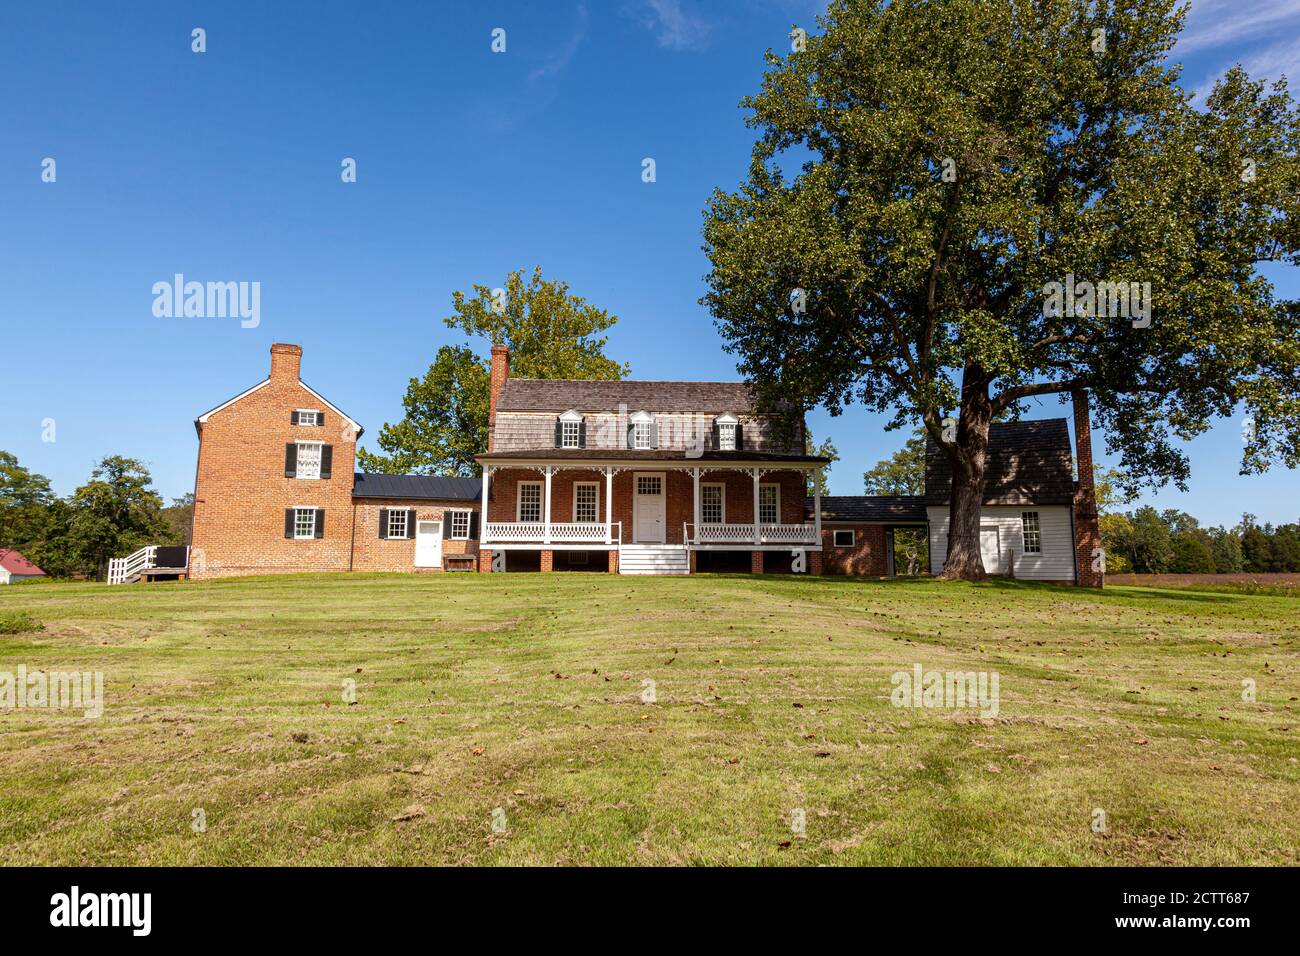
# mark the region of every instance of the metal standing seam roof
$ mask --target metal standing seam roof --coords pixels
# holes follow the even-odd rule
[[[481,496],[481,479],[441,476],[381,474],[355,473],[354,478],[353,498],[418,499],[460,501],[478,500]]]

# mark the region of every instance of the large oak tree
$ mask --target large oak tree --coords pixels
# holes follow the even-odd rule
[[[705,248],[712,264],[705,301],[764,402],[841,411],[851,401],[894,414],[891,428],[920,422],[952,462],[951,537],[945,577],[982,578],[978,531],[990,421],[1021,414],[1028,399],[1087,390],[1111,451],[1119,454],[1127,489],[1187,481],[1188,461],[1177,445],[1240,409],[1254,421],[1242,461],[1242,473],[1300,463],[1300,306],[1280,299],[1257,266],[1269,262],[1295,264],[1300,240],[1300,122],[1284,82],[1267,87],[1232,68],[1199,106],[1181,85],[1171,54],[1186,12],[1172,0],[894,0],[890,2],[835,0],[804,48],[781,57],[770,53],[761,91],[743,101],[758,132],[747,179],[736,192],[715,191],[705,212]],[[1069,283],[1150,283],[1150,318],[1116,315],[1118,299],[1046,301],[1050,283]]]

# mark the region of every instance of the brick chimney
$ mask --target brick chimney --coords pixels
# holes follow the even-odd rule
[[[283,380],[297,383],[300,377],[300,370],[302,349],[299,345],[280,343],[273,343],[270,348],[271,356],[271,365],[270,376],[272,380],[277,381]]]
[[[488,452],[493,451],[496,411],[501,391],[509,375],[509,359],[510,355],[508,347],[504,345],[493,345],[491,349],[490,380],[489,429],[487,447]]]
[[[1073,500],[1077,581],[1080,586],[1099,588],[1104,584],[1104,572],[1093,567],[1100,554],[1101,542],[1094,484],[1094,467],[1091,444],[1089,400],[1086,390],[1079,389],[1072,392],[1073,411],[1076,446],[1076,462],[1078,474]]]

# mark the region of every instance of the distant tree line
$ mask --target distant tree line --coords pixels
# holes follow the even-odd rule
[[[1206,574],[1300,572],[1300,523],[1260,524],[1254,515],[1248,513],[1233,527],[1201,527],[1196,518],[1174,509],[1159,511],[1150,505],[1128,512],[1103,514],[1100,520],[1108,573],[1193,573]]]
[[[0,450],[0,548],[17,550],[52,577],[103,577],[109,558],[124,556],[146,545],[188,545],[193,504],[192,493],[175,500],[169,507],[152,487],[152,477],[142,461],[122,456],[107,456],[98,463],[85,483],[64,499],[53,493],[48,478],[24,468],[13,454]]]

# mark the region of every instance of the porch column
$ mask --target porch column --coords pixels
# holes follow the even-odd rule
[[[612,544],[612,483],[613,469],[608,466],[604,469],[606,478],[605,485],[606,489],[605,496],[605,522],[606,526],[605,533],[605,544]]]
[[[552,476],[552,466],[547,465],[544,470],[544,543],[549,544],[551,539],[551,498]]]
[[[753,499],[753,543],[757,546],[760,542],[760,491],[759,487],[760,475],[758,467],[751,469],[752,475]]]
[[[700,539],[701,505],[700,469],[696,467],[692,469],[693,477],[693,510],[695,537],[697,544]]]
[[[821,501],[820,488],[822,481],[822,469],[820,465],[815,469],[814,482],[814,516],[815,538],[816,544],[821,545],[822,541],[821,532]]]
[[[487,529],[488,523],[489,485],[492,468],[485,466],[482,471],[481,494],[480,535],[480,546],[490,541]]]

